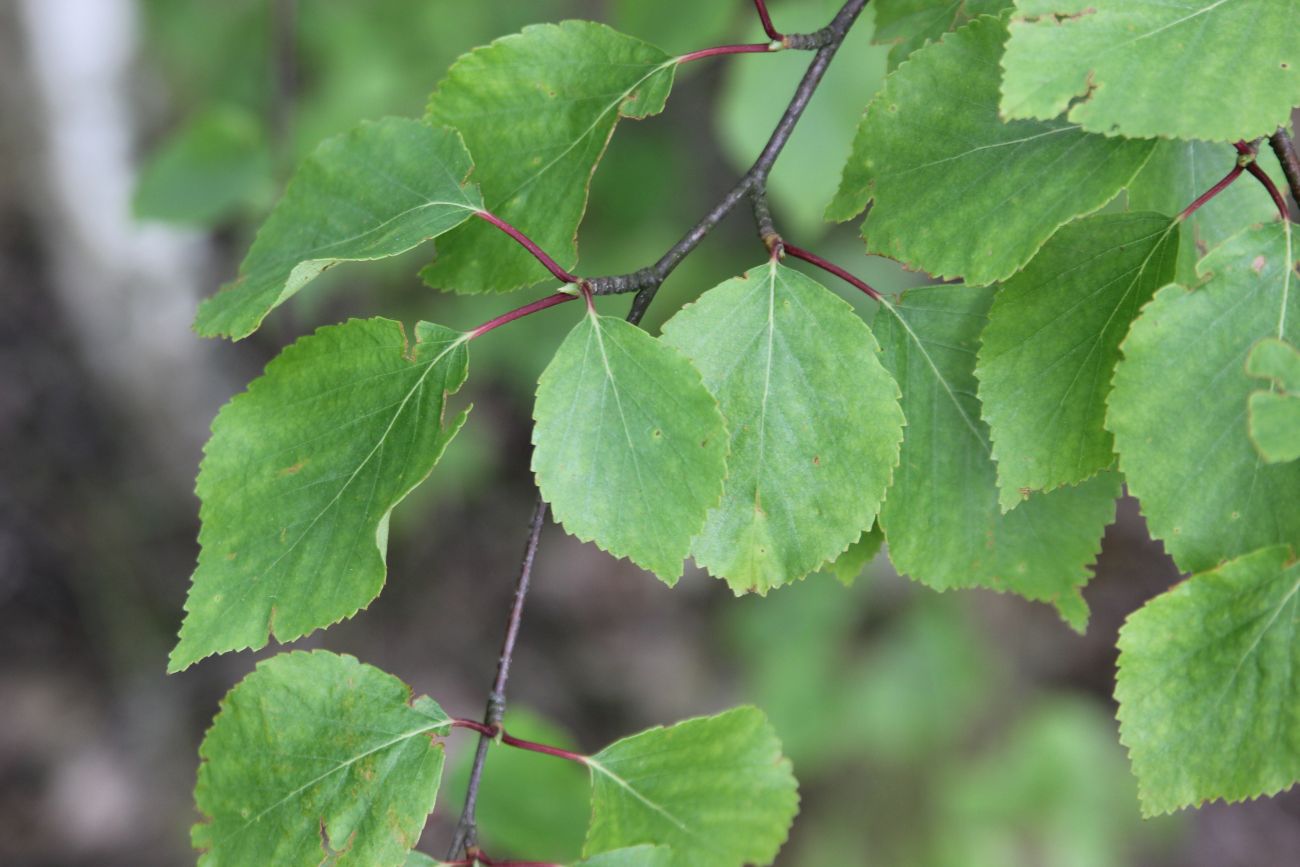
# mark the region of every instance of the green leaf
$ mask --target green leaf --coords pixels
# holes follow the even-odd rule
[[[1275,390],[1253,392],[1249,399],[1249,421],[1251,438],[1260,454],[1268,462],[1282,462],[1300,459],[1300,350],[1276,338],[1263,340],[1255,346],[1247,360],[1247,372],[1250,376],[1272,379]]]
[[[1156,815],[1217,798],[1232,802],[1277,793],[1300,780],[1300,647],[1294,636],[1299,617],[1300,568],[1286,545],[1259,550],[1189,579],[1151,601],[1130,617],[1120,632],[1116,697],[1120,703],[1121,739],[1129,749],[1145,815]]]
[[[654,728],[617,742],[588,759],[593,781],[593,811],[586,844],[588,855],[642,843],[667,844],[673,851],[672,867],[740,867],[744,864],[770,865],[784,841],[798,808],[797,784],[774,732],[759,709],[743,706],[713,717],[692,719],[667,728]]]
[[[879,348],[869,328],[848,304],[808,276],[773,262],[711,289],[665,324],[663,340],[679,349],[703,375],[705,387],[717,398],[731,435],[725,494],[690,547],[694,560],[716,577],[725,578],[736,593],[753,591],[761,594],[807,575],[846,550],[873,522],[897,461],[903,423],[896,384],[879,362]]]
[[[1174,277],[1178,246],[1177,224],[1156,213],[1127,213],[1092,216],[1063,227],[1024,269],[998,288],[982,338],[976,371],[985,420],[989,423],[1003,510],[1010,510],[1033,492],[1081,482],[1114,463],[1113,438],[1104,428],[1106,401],[1121,342],[1142,305]]]
[[[589,312],[568,336],[539,380],[535,410],[533,470],[543,497],[550,503],[556,519],[573,535],[651,571],[671,586],[678,580],[693,537],[703,528],[707,511],[719,502],[726,473],[727,433],[719,408],[684,355],[625,321]]]
[[[875,27],[874,42],[894,44],[889,56],[889,69],[894,69],[914,52],[928,43],[982,15],[997,15],[1012,5],[1012,0],[877,0],[872,4],[875,14]]]
[[[220,106],[198,114],[170,137],[148,158],[143,168],[134,197],[134,209],[136,217],[202,226],[210,226],[243,212],[264,206],[273,195],[272,167],[269,149],[258,120],[247,111],[233,106]]]
[[[589,182],[621,117],[642,118],[662,111],[673,83],[676,62],[658,48],[591,21],[567,21],[560,24],[535,25],[465,55],[452,68],[429,100],[428,119],[460,130],[475,159],[474,179],[481,185],[488,209],[519,228],[567,269],[577,263],[576,234],[586,207]],[[507,292],[549,279],[548,273],[511,239],[487,225],[475,223],[458,230],[440,242],[438,259],[421,274],[430,285],[465,292]]]
[[[364,124],[324,142],[299,167],[280,202],[265,223],[240,268],[240,277],[201,305],[194,327],[202,335],[240,339],[254,332],[269,312],[287,300],[324,270],[340,262],[381,259],[405,252],[461,223],[482,206],[477,188],[464,182],[472,163],[457,133],[408,119],[390,118]]]
[[[461,388],[469,365],[463,335],[434,324],[419,323],[413,347],[398,322],[373,318],[326,327],[288,347],[247,390],[225,406],[215,420],[198,479],[202,548],[186,605],[187,615],[168,669],[177,671],[212,653],[265,646],[269,634],[284,643],[354,614],[377,596],[384,581],[388,519],[392,508],[428,475],[465,419],[465,411],[444,423],[446,395]]]
[[[1114,135],[1229,141],[1267,135],[1287,122],[1292,106],[1300,105],[1300,46],[1293,37],[1300,14],[1300,0],[1088,0],[1018,0],[1003,61],[1002,111],[1008,118],[1054,118],[1063,113],[1087,130]]]
[[[1023,266],[1062,223],[1100,208],[1122,189],[1147,160],[1154,143],[1125,141],[1088,134],[1062,121],[1002,121],[997,112],[998,60],[1007,33],[1003,21],[984,16],[918,52],[890,76],[862,120],[838,193],[826,215],[837,220],[849,220],[874,200],[862,230],[869,251],[886,255],[940,277],[964,276],[969,283],[987,283],[1005,278]]]
[[[195,793],[197,807],[209,821],[193,826],[193,846],[204,851],[200,866],[274,864],[278,867],[316,867],[329,856],[337,867],[397,867],[404,864],[433,808],[444,761],[442,744],[432,738],[450,729],[450,720],[430,698],[410,702],[411,690],[396,678],[351,657],[319,651],[282,654],[264,662],[228,694],[199,751],[202,758]]]
[[[1223,178],[1236,164],[1238,156],[1232,144],[1195,141],[1162,141],[1157,143],[1150,159],[1129,185],[1127,195],[1129,207],[1135,210],[1177,215]],[[1179,249],[1177,281],[1189,287],[1197,282],[1196,263],[1206,253],[1251,223],[1270,221],[1278,211],[1270,198],[1255,182],[1243,177],[1205,204],[1184,221]],[[1280,177],[1280,167],[1270,151],[1265,147],[1256,161],[1270,174]]]
[[[884,534],[877,522],[833,561],[825,565],[825,570],[834,575],[838,581],[846,587],[852,587],[865,568],[879,553],[884,543]]]
[[[1294,507],[1300,486],[1300,463],[1266,465],[1249,441],[1247,415],[1248,396],[1259,385],[1246,374],[1246,357],[1259,338],[1272,336],[1295,341],[1300,322],[1300,299],[1295,277],[1288,225],[1278,222],[1244,231],[1208,255],[1199,265],[1206,282],[1193,292],[1176,285],[1163,288],[1139,316],[1121,347],[1124,358],[1117,367],[1107,417],[1130,490],[1139,499],[1150,529],[1185,572],[1207,571],[1227,559],[1273,544],[1300,545],[1300,511]]]
[[[579,863],[574,867],[674,867],[672,850],[663,846],[640,845],[616,850],[596,855]]]
[[[959,286],[930,286],[908,291],[896,305],[887,304],[874,323],[887,366],[899,383],[908,424],[900,462],[880,516],[892,561],[899,571],[937,589],[984,587],[1054,604],[1065,621],[1081,631],[1089,614],[1080,590],[1090,577],[1087,565],[1097,556],[1104,527],[1112,520],[1120,483],[1115,473],[1103,473],[1079,485],[1033,496],[1008,514],[999,509],[995,467],[976,395],[975,351],[993,295],[992,290]]]

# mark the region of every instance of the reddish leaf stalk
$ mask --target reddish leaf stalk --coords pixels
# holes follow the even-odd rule
[[[783,241],[782,243],[785,253],[807,262],[832,274],[847,282],[877,301],[881,300],[880,293],[864,281],[856,277],[846,270],[830,262],[815,254],[792,245]]]
[[[680,56],[675,59],[678,64],[683,64],[710,57],[722,55],[753,53],[765,53],[779,50],[782,46],[778,43],[763,43],[728,45],[698,50]]]
[[[568,284],[579,283],[580,279],[563,268],[520,230],[499,217],[486,210],[477,210],[474,214],[497,228],[515,240],[531,254],[554,276],[561,281]]]
[[[763,28],[767,36],[774,41],[780,41],[785,38],[774,26],[773,22],[766,6],[765,0],[754,0],[754,5],[762,23]]]
[[[573,294],[561,292],[548,296],[496,317],[482,324],[468,333],[468,339],[472,340],[506,324],[544,309],[569,301],[575,300],[578,296]]]
[[[1258,141],[1253,143],[1247,143],[1243,141],[1236,141],[1234,146],[1242,159],[1240,163],[1268,192],[1278,210],[1280,216],[1283,221],[1288,221],[1290,217],[1286,200],[1269,175],[1258,164],[1256,160]]]
[[[463,728],[475,731],[488,738],[499,738],[502,743],[511,747],[561,758],[581,764],[587,765],[587,757],[567,750],[511,736],[500,725],[490,725],[467,719],[454,719],[451,724],[453,728]]]
[[[1226,189],[1240,177],[1245,169],[1241,164],[1235,166],[1227,175],[1184,209],[1176,218],[1176,222],[1182,222]]]

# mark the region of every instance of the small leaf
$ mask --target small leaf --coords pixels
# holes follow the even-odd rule
[[[378,595],[384,580],[388,520],[391,510],[428,475],[465,419],[463,412],[444,424],[445,396],[458,390],[467,376],[468,356],[462,334],[421,322],[411,347],[399,323],[373,318],[324,328],[288,347],[247,390],[224,407],[215,421],[198,479],[202,549],[186,605],[187,615],[168,669],[177,671],[214,652],[265,646],[269,633],[284,643],[354,614]]]
[[[689,720],[667,728],[654,728],[615,743],[588,759],[593,781],[593,812],[586,843],[587,854],[599,853],[641,843],[667,844],[672,850],[672,867],[735,867],[771,864],[783,843],[798,808],[797,786],[788,761],[782,757],[780,744],[763,714],[754,707],[741,707],[713,717]]]
[[[1141,306],[1174,277],[1178,246],[1177,224],[1156,213],[1101,214],[1071,223],[1055,234],[1029,264],[998,288],[982,339],[976,372],[985,419],[990,427],[1003,511],[1013,508],[1033,491],[1049,490],[1083,481],[1114,463],[1113,438],[1104,428],[1106,401],[1121,342]]]
[[[997,111],[998,65],[1007,28],[1000,19],[985,16],[919,51],[887,78],[885,87],[870,105],[862,121],[836,197],[826,213],[830,219],[849,220],[874,200],[862,230],[869,251],[889,256],[939,277],[964,276],[968,283],[984,284],[1008,277],[1026,263],[1058,227],[1076,217],[1096,210],[1115,196],[1144,164],[1155,144],[1111,139],[1082,132],[1077,126],[1059,121],[1002,121]]]
[[[884,534],[877,522],[855,542],[832,562],[826,564],[825,570],[834,575],[838,581],[846,587],[852,587],[865,568],[879,553],[884,543]]]
[[[1275,545],[1228,562],[1215,570],[1197,575],[1152,600],[1129,617],[1120,634],[1116,697],[1120,703],[1121,740],[1129,747],[1145,815],[1157,815],[1220,797],[1230,802],[1276,793],[1300,781],[1300,645],[1294,638],[1299,615],[1300,570],[1288,547]]]
[[[1121,348],[1124,358],[1116,369],[1107,418],[1129,488],[1139,500],[1150,529],[1182,569],[1189,572],[1209,570],[1225,560],[1277,543],[1300,547],[1300,509],[1294,508],[1300,485],[1300,463],[1266,464],[1248,439],[1247,403],[1259,383],[1246,374],[1246,358],[1256,341],[1268,336],[1295,341],[1300,323],[1300,292],[1296,290],[1288,225],[1276,222],[1244,231],[1205,257],[1199,265],[1205,282],[1193,292],[1173,284],[1160,290],[1134,323]]]
[[[233,106],[220,106],[200,113],[169,137],[147,160],[142,170],[134,198],[134,210],[137,218],[203,226],[211,226],[247,210],[265,206],[273,194],[272,163],[269,148],[258,120],[246,110]]]
[[[543,497],[550,503],[556,519],[570,533],[649,570],[671,586],[678,580],[693,537],[702,529],[707,511],[719,502],[726,473],[727,432],[716,402],[704,387],[699,374],[679,352],[627,322],[591,312],[570,333],[539,380],[535,410],[533,470]]]
[[[664,846],[641,845],[603,853],[584,860],[573,867],[674,867],[672,850]]]
[[[228,694],[199,751],[202,758],[194,799],[207,821],[193,827],[193,846],[204,851],[199,866],[268,864],[286,867],[315,867],[327,860],[338,867],[397,867],[404,864],[432,810],[443,767],[443,746],[434,738],[450,729],[450,720],[430,698],[410,702],[410,689],[396,678],[351,657],[318,651],[283,654],[263,662]]]
[[[1089,613],[1080,591],[1091,575],[1086,567],[1097,556],[1103,531],[1113,518],[1120,485],[1116,473],[1103,473],[1079,485],[1032,496],[1009,514],[999,510],[995,467],[976,395],[975,350],[993,294],[991,290],[961,286],[933,286],[909,290],[896,305],[886,304],[874,324],[883,349],[885,365],[899,382],[907,427],[900,463],[880,516],[893,564],[903,573],[935,588],[984,587],[1054,604],[1064,621],[1082,631]]]
[[[1063,113],[1087,130],[1112,135],[1229,141],[1268,135],[1287,122],[1292,107],[1300,104],[1300,48],[1293,37],[1300,10],[1297,0],[1094,0],[1018,0],[1003,63],[1002,111],[1008,118],[1054,118]],[[1224,74],[1230,75],[1232,86],[1224,87]]]
[[[341,262],[379,259],[403,253],[465,221],[482,205],[477,188],[464,182],[472,163],[457,133],[409,119],[389,118],[375,122],[364,122],[351,131],[324,141],[299,167],[280,202],[265,223],[240,268],[240,277],[201,305],[194,327],[202,335],[241,339],[255,331],[268,313],[291,297],[324,270]]]
[[[1251,352],[1247,362],[1247,374],[1273,380],[1275,390],[1253,392],[1249,399],[1249,413],[1251,438],[1260,454],[1269,462],[1282,462],[1300,459],[1300,350],[1276,338],[1261,340]]]
[[[1127,192],[1128,206],[1134,210],[1177,215],[1226,175],[1236,164],[1238,156],[1233,146],[1227,143],[1160,140],[1150,159],[1129,185]],[[1202,206],[1183,222],[1178,260],[1177,281],[1189,287],[1197,283],[1196,264],[1201,257],[1249,224],[1270,221],[1277,212],[1271,198],[1255,183],[1244,176]],[[1272,175],[1281,179],[1280,166],[1268,148],[1263,148],[1256,162]]]
[[[567,21],[560,24],[535,25],[465,55],[453,66],[430,99],[427,118],[460,131],[476,160],[474,179],[480,184],[489,209],[524,232],[565,267],[572,268],[577,262],[576,234],[586,208],[589,183],[620,118],[641,118],[661,112],[674,81],[675,62],[655,47],[592,21]],[[512,240],[485,224],[469,224],[439,243],[438,259],[421,274],[430,285],[465,292],[506,292],[550,279],[548,273]]]
[[[761,594],[807,575],[848,548],[872,524],[897,461],[903,422],[896,384],[880,363],[878,346],[868,327],[849,305],[808,276],[773,262],[711,289],[665,324],[663,340],[681,350],[703,375],[705,386],[718,400],[731,437],[725,494],[690,547],[693,558],[713,575],[726,579],[736,593],[755,591]]]
[[[884,44],[893,43],[889,58],[889,69],[894,69],[918,49],[928,43],[982,15],[997,15],[1012,5],[1012,0],[876,0],[872,5],[875,15],[875,31],[873,41]]]

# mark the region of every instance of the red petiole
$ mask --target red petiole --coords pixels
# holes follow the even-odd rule
[[[809,263],[838,277],[866,294],[874,300],[881,301],[880,293],[864,281],[856,277],[846,270],[814,254],[783,241],[782,246],[785,253]]]
[[[491,738],[498,738],[503,744],[520,749],[561,758],[585,765],[589,763],[586,756],[556,747],[522,739],[509,735],[503,728],[468,719],[454,719],[451,724],[453,728],[465,728]]]
[[[751,53],[765,53],[780,50],[782,46],[777,42],[729,45],[698,50],[676,57],[676,63],[682,64],[714,56]]]
[[[754,4],[763,26],[765,33],[771,40],[779,42],[785,38],[774,26],[770,15],[767,9],[765,0],[754,0]]]
[[[1239,164],[1263,185],[1273,200],[1283,221],[1290,220],[1289,210],[1284,197],[1272,179],[1256,161],[1257,152],[1255,145],[1242,141],[1238,141],[1233,145],[1243,160]]]

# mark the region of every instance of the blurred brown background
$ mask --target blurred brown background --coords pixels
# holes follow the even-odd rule
[[[727,0],[0,0],[0,863],[8,867],[139,866],[193,863],[187,835],[197,745],[221,695],[264,654],[227,654],[171,678],[163,674],[196,553],[197,507],[191,484],[211,417],[283,344],[327,321],[378,314],[470,327],[516,301],[440,296],[418,282],[419,255],[383,265],[340,268],[238,346],[200,341],[187,329],[196,301],[230,276],[290,166],[320,138],[381,113],[413,113],[457,54],[530,22],[592,16],[677,52],[761,35],[747,2]],[[1086,595],[1095,613],[1086,637],[1071,633],[1047,608],[984,592],[938,595],[896,577],[881,557],[849,592],[822,575],[764,598],[733,599],[722,583],[692,573],[675,589],[547,528],[510,689],[514,728],[592,750],[640,728],[752,700],[771,714],[803,784],[803,811],[780,863],[941,867],[1280,866],[1300,853],[1300,799],[1295,795],[1142,823],[1110,705],[1116,632],[1125,615],[1179,577],[1126,501]],[[512,337],[475,344],[471,421],[429,483],[395,513],[386,592],[356,619],[299,643],[344,651],[396,674],[458,716],[477,716],[490,681],[533,495],[527,470],[530,400],[536,377],[572,318],[560,312],[520,322]],[[628,271],[651,261],[730,185],[765,140],[807,57],[728,57],[685,74],[662,118],[622,126],[597,177],[582,238],[584,272]],[[786,233],[891,290],[919,279],[861,253],[852,229],[831,231],[819,221],[861,110],[882,79],[886,49],[873,45],[867,12],[773,178],[774,205]],[[580,844],[586,814],[581,773],[532,757],[494,755],[484,797],[482,832],[497,856],[570,859]],[[679,270],[656,303],[652,329],[686,299],[763,259],[746,215],[737,215]],[[821,26],[838,5],[831,0],[772,0],[771,9],[786,32]],[[442,855],[464,788],[453,769],[421,848]],[[472,737],[456,735],[451,766],[463,765]]]

